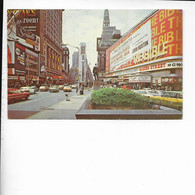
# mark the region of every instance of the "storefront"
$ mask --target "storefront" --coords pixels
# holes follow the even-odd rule
[[[26,76],[9,76],[8,74],[8,88],[20,88],[20,87],[25,85],[26,84],[25,77]]]
[[[130,76],[129,78],[129,82],[128,82],[130,85],[132,89],[136,89],[149,88],[151,87],[152,77],[153,76],[149,75],[137,74],[138,75]]]

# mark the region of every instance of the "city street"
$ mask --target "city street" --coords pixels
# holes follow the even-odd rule
[[[73,88],[72,92],[65,92],[61,90],[60,89],[59,93],[50,93],[49,91],[45,92],[39,92],[39,91],[35,94],[34,95],[30,95],[29,99],[27,100],[22,101],[13,103],[8,105],[8,118],[11,119],[24,119],[31,116],[32,115],[41,111],[49,109],[49,107],[65,100],[66,100],[66,96],[65,95],[66,93],[69,94],[69,97],[76,95],[76,90],[74,89]]]

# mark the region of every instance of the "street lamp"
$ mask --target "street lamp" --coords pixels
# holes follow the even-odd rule
[[[79,47],[73,46],[69,44],[62,44],[62,48],[63,47],[69,46],[77,49],[78,51],[78,80],[77,85],[79,89],[79,81],[81,74],[80,76],[79,69]]]

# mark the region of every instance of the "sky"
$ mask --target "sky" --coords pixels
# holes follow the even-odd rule
[[[97,58],[96,43],[97,37],[101,37],[103,23],[104,13],[104,9],[65,9],[63,13],[63,25],[62,36],[63,43],[71,45],[78,48],[81,42],[86,42],[86,51],[88,62],[90,65],[91,71],[97,62]],[[147,10],[142,9],[138,10],[139,9],[127,9],[129,10],[123,9],[109,9],[110,22],[110,26],[116,26],[116,29],[121,30],[121,35],[122,35],[153,11],[152,9],[145,9]],[[70,53],[70,68],[72,65],[72,55],[74,51],[77,51],[77,49],[70,46],[68,46]]]

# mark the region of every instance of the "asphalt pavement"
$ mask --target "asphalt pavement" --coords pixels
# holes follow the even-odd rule
[[[83,101],[85,101],[87,95],[88,95],[92,92],[87,90],[84,91],[84,95],[80,95],[78,92],[77,94],[75,89],[74,88],[72,92],[64,92],[60,90],[60,92],[58,93],[42,92],[38,92],[34,95],[30,95],[29,99],[11,104],[8,105],[8,118],[11,119],[64,119],[75,119],[75,112],[79,109],[82,104]],[[66,101],[66,97],[65,94],[68,94],[70,101]]]

